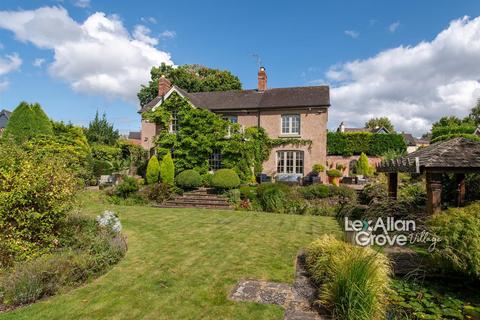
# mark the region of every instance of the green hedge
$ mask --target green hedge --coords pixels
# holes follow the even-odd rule
[[[451,126],[439,127],[432,129],[432,141],[439,137],[447,135],[460,134],[472,134],[474,133],[476,128],[474,126],[464,125],[460,125],[458,126]]]
[[[372,156],[379,156],[391,150],[395,150],[401,153],[406,152],[406,144],[402,135],[400,134],[376,134],[364,132],[340,133],[336,132],[328,132],[327,137],[327,151],[328,155],[340,155],[345,156],[358,155],[362,153]]]
[[[467,134],[458,133],[454,134],[449,134],[438,136],[434,139],[431,140],[431,143],[435,143],[440,141],[449,140],[454,138],[461,137],[469,139],[475,141],[480,141],[480,137],[476,135],[472,134]]]

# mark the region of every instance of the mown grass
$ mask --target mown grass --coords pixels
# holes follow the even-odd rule
[[[340,232],[334,218],[311,216],[302,216],[193,209],[163,209],[135,206],[114,206],[103,203],[96,192],[83,193],[82,211],[92,215],[97,215],[107,208],[119,213],[128,239],[129,249],[125,258],[107,274],[84,286],[11,312],[0,315],[0,319],[214,319],[283,319],[283,310],[276,306],[234,302],[227,300],[228,293],[239,279],[248,278],[292,283],[294,274],[294,259],[297,251],[322,234]]]

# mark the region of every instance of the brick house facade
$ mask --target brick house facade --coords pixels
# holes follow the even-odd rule
[[[326,139],[328,115],[328,109],[330,105],[329,86],[294,87],[290,88],[278,88],[268,89],[267,84],[267,75],[263,66],[258,73],[258,88],[253,90],[235,90],[229,91],[189,93],[171,84],[169,80],[164,77],[159,78],[159,95],[139,110],[140,114],[156,108],[174,92],[185,98],[195,107],[207,109],[245,127],[259,126],[264,128],[270,138],[292,138],[312,141],[311,146],[302,146],[288,145],[274,148],[271,152],[269,159],[263,165],[263,172],[273,177],[282,175],[289,176],[303,176],[310,173],[314,164],[326,165]],[[155,124],[142,119],[141,134],[141,145],[147,150],[154,148],[154,139],[160,128]]]

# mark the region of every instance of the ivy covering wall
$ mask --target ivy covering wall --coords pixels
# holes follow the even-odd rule
[[[219,115],[205,109],[195,108],[186,100],[174,92],[170,97],[154,110],[143,114],[144,119],[157,123],[160,127],[160,132],[156,139],[157,152],[161,157],[168,152],[172,152],[176,173],[189,169],[194,169],[202,174],[209,171],[209,160],[213,153],[221,154],[222,167],[234,169],[244,183],[254,180],[255,175],[262,172],[262,165],[268,158],[272,148],[285,145],[293,145],[297,146],[304,145],[311,146],[312,140],[292,139],[270,139],[263,128],[249,127],[243,133],[240,126],[225,120]],[[169,132],[174,110],[177,114],[178,129],[176,133]]]
[[[406,151],[406,144],[402,135],[400,134],[375,134],[367,132],[355,132],[349,133],[329,132],[327,135],[327,155],[340,155],[345,156],[358,155],[362,153],[372,156],[380,156],[389,151],[394,150],[397,152],[402,153]]]

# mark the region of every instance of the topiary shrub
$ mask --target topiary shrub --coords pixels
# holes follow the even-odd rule
[[[211,180],[211,186],[217,189],[230,189],[237,188],[240,184],[240,179],[238,175],[234,170],[230,169],[222,169],[215,171]]]
[[[342,173],[339,170],[335,169],[329,169],[331,170],[327,170],[327,172],[326,172],[328,177],[330,177],[337,178],[342,177]]]
[[[190,169],[191,170],[186,170],[177,175],[176,180],[176,185],[180,187],[186,189],[193,189],[202,186],[202,178],[198,172]]]
[[[374,169],[374,168],[370,166],[368,162],[368,158],[365,153],[362,153],[359,158],[357,162],[356,169],[356,173],[359,175],[369,176],[373,175]]]
[[[161,163],[160,166],[160,176],[161,182],[168,184],[173,186],[174,184],[175,169],[173,160],[169,151],[163,158]]]
[[[157,158],[154,154],[150,159],[147,166],[146,175],[146,180],[147,184],[154,184],[158,182],[159,180],[160,170],[160,166]]]
[[[325,171],[325,167],[323,165],[319,164],[314,164],[312,168],[312,172],[313,174],[317,174],[321,173]]]
[[[440,241],[436,245],[435,249],[432,254],[435,259],[440,263],[438,264],[444,271],[449,272],[454,271],[462,274],[480,279],[480,201],[463,208],[452,208],[440,214],[431,216],[427,221],[428,228],[430,232],[439,237]]]
[[[355,246],[336,239],[328,234],[308,245],[306,252],[306,266],[314,282],[321,286],[319,297],[320,303],[331,311],[334,319],[345,319],[349,320],[364,319],[384,319],[387,309],[391,269],[388,258],[382,254],[371,249]]]
[[[213,176],[214,175],[210,173],[206,173],[201,175],[202,181],[202,186],[207,187],[211,187],[211,181]]]

